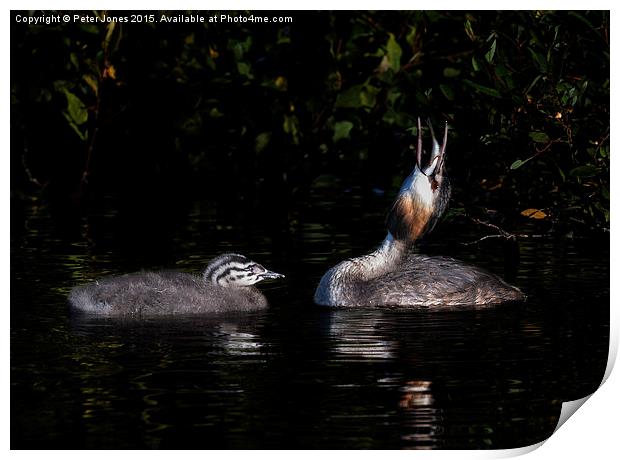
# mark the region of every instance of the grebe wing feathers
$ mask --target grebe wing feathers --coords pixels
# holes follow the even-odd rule
[[[510,301],[522,300],[524,296],[520,291],[489,272],[448,257],[433,257],[424,255],[412,254],[403,261],[398,269],[386,274],[372,282],[368,292],[368,305],[418,306],[432,307],[437,306],[453,307],[495,304]]]

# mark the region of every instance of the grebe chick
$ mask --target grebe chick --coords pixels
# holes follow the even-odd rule
[[[392,306],[430,308],[440,310],[447,310],[459,308],[479,308],[511,301],[518,301],[526,298],[520,290],[508,284],[495,275],[484,270],[447,257],[431,257],[413,253],[414,243],[432,229],[447,207],[451,191],[449,181],[445,171],[445,162],[448,128],[446,123],[442,145],[439,146],[429,122],[432,138],[432,151],[427,164],[423,166],[422,134],[421,123],[418,117],[417,159],[413,171],[405,180],[387,217],[388,234],[378,249],[366,255],[346,260],[327,271],[322,278],[316,290],[314,300],[318,305],[333,306]]]
[[[193,274],[172,271],[150,272],[140,272],[107,278],[85,285],[73,288],[69,296],[69,303],[73,309],[84,312],[110,316],[127,315],[148,316],[178,314],[192,314],[248,311],[264,309],[268,306],[267,298],[253,285],[263,280],[281,278],[285,276],[271,271],[242,255],[236,254],[223,254],[211,260],[201,277]]]

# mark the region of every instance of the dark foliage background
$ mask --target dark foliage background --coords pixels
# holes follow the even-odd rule
[[[288,228],[302,212],[308,193],[321,187],[338,194],[351,187],[394,193],[412,165],[416,117],[431,118],[438,127],[446,119],[450,126],[448,168],[456,186],[448,219],[472,217],[514,233],[592,234],[609,229],[609,13],[604,11],[366,12],[259,12],[259,16],[289,16],[292,22],[273,24],[234,23],[196,24],[135,23],[26,25],[11,21],[11,182],[13,223],[27,205],[45,206],[70,227],[83,216],[125,208],[136,225],[147,225],[152,215],[183,216],[189,197],[225,197],[237,201],[236,214],[271,208],[273,225]],[[82,12],[87,15],[132,17],[125,12]],[[254,12],[226,12],[232,16],[258,14]]]

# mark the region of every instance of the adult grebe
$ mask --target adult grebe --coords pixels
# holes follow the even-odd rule
[[[366,255],[346,260],[327,271],[322,278],[314,296],[315,303],[328,306],[388,306],[419,307],[436,309],[479,308],[511,301],[523,300],[525,296],[520,290],[508,284],[498,277],[484,270],[447,257],[432,257],[412,253],[414,242],[430,231],[447,207],[451,189],[445,170],[445,162],[448,127],[446,123],[442,146],[438,144],[430,124],[432,139],[432,150],[428,164],[424,167],[422,163],[422,128],[418,117],[417,160],[412,173],[405,180],[387,218],[388,234],[378,249]]]
[[[271,271],[239,254],[224,254],[217,257],[210,262],[201,277],[192,274],[172,271],[152,272],[141,272],[103,279],[83,286],[74,287],[69,296],[69,303],[75,310],[109,316],[128,315],[144,316],[178,314],[245,311],[257,310],[266,308],[268,304],[264,295],[253,285],[263,280],[281,278],[285,276]]]

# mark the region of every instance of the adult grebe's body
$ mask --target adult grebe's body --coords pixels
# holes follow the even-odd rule
[[[172,271],[152,272],[142,272],[107,278],[87,285],[75,287],[70,293],[69,302],[73,309],[84,312],[110,316],[130,315],[147,316],[177,314],[193,314],[259,310],[268,307],[267,298],[253,285],[263,280],[279,278],[284,276],[270,271],[241,255],[235,254],[224,254],[212,260],[201,277],[192,274]]]
[[[446,208],[450,195],[450,185],[444,170],[447,135],[447,125],[444,132],[443,143],[440,147],[433,134],[433,149],[427,167],[422,167],[422,148],[421,125],[418,119],[417,161],[412,173],[403,184],[388,216],[388,235],[378,249],[367,255],[346,260],[327,271],[320,281],[314,299],[317,304],[331,306],[395,306],[431,308],[435,309],[476,308],[525,299],[521,291],[486,271],[447,257],[431,257],[412,253],[414,242],[431,230]]]
[[[409,248],[388,235],[378,250],[368,255],[344,261],[329,270],[323,277],[315,294],[315,302],[320,305],[333,306],[392,306],[449,309],[465,307],[476,308],[512,301],[523,300],[523,293],[508,284],[495,275],[477,267],[471,266],[449,257],[433,257],[409,252]]]

